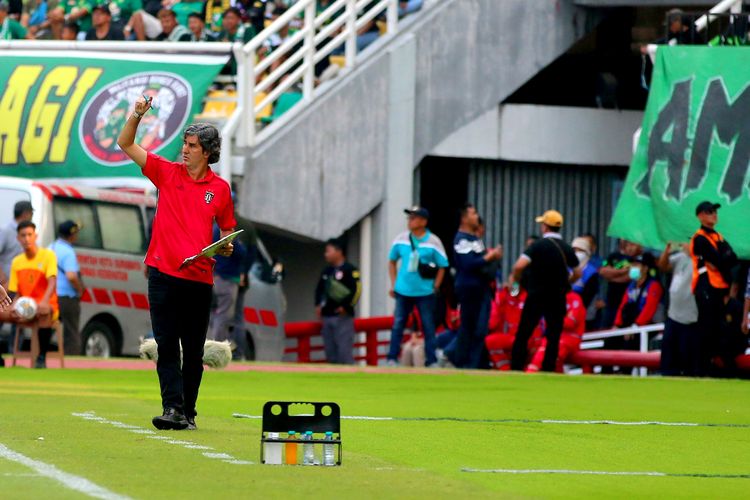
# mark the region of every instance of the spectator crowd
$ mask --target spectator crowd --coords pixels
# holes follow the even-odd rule
[[[649,349],[661,349],[661,371],[662,375],[703,376],[739,376],[735,360],[748,349],[748,326],[750,310],[750,279],[747,275],[747,263],[738,260],[730,244],[716,230],[720,205],[706,201],[696,206],[697,230],[688,243],[670,243],[660,252],[651,252],[634,242],[619,240],[616,249],[604,258],[599,255],[597,238],[591,233],[579,235],[568,244],[562,239],[563,215],[551,209],[537,218],[541,235],[529,235],[525,249],[506,277],[501,267],[503,247],[486,247],[483,223],[475,207],[467,204],[462,210],[450,255],[439,238],[429,230],[429,210],[418,206],[406,209],[407,229],[396,237],[389,252],[390,295],[395,301],[394,321],[386,365],[453,366],[457,368],[538,371],[562,371],[580,348],[584,332],[638,327],[665,322],[663,334],[649,334]],[[341,241],[331,240],[326,248],[327,265],[316,292],[316,305],[323,318],[327,360],[342,363],[353,363],[352,355],[343,356],[331,346],[338,345],[350,354],[354,337],[353,317],[359,286],[359,271],[346,262]],[[640,350],[640,336],[636,330],[604,340],[605,350]],[[631,368],[602,367],[603,372],[630,374]],[[345,283],[343,290],[331,293],[332,286]],[[346,326],[330,326],[331,316]]]

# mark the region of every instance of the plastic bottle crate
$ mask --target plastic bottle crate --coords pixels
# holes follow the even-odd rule
[[[320,462],[313,465],[323,465],[324,451],[323,445],[334,445],[335,465],[340,466],[342,462],[342,443],[340,427],[340,408],[337,403],[327,402],[293,402],[271,401],[266,403],[263,408],[261,443],[261,463],[267,464],[266,446],[276,444],[280,445],[280,463],[285,464],[285,453],[284,446],[288,443],[292,443],[298,446],[297,455],[298,459],[303,456],[303,444],[312,442],[316,457],[320,456]],[[294,405],[311,405],[315,412],[311,415],[290,415],[289,409]],[[295,431],[298,435],[302,435],[307,431],[312,431],[313,439],[309,441],[301,439],[288,439],[282,436],[287,436],[289,431]],[[334,439],[328,440],[323,438],[326,432],[331,432]],[[269,437],[271,433],[278,434],[276,438]],[[294,465],[303,465],[299,463]]]

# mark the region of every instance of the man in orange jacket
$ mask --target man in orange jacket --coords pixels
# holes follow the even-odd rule
[[[719,204],[705,201],[696,206],[696,216],[702,225],[691,239],[690,251],[693,262],[693,276],[692,287],[698,309],[698,328],[701,345],[696,354],[700,358],[695,360],[699,376],[704,376],[708,374],[712,357],[719,350],[717,345],[724,306],[724,298],[728,295],[731,282],[731,272],[738,259],[727,241],[714,229],[718,222],[718,214]]]

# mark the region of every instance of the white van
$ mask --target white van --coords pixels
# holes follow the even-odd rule
[[[86,291],[81,300],[81,327],[85,355],[105,357],[123,355],[138,355],[140,338],[148,336],[151,332],[144,259],[148,243],[148,228],[156,209],[156,197],[133,193],[43,182],[0,176],[0,228],[5,228],[12,218],[15,203],[22,200],[31,201],[35,211],[33,220],[37,226],[40,246],[47,247],[54,241],[58,224],[68,219],[83,223],[75,246]],[[280,361],[283,355],[286,302],[281,285],[281,273],[274,270],[274,265],[262,242],[258,240],[258,256],[250,274],[250,288],[245,298],[244,315],[248,347],[245,355],[247,359]]]

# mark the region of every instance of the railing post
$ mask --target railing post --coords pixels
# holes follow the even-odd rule
[[[315,35],[316,0],[310,0],[305,8],[304,21],[304,29],[306,29],[304,40],[304,51],[305,49],[304,63],[306,67],[303,78],[303,95],[305,99],[310,99],[314,90],[315,68],[314,58],[316,50],[314,39]]]
[[[379,357],[378,354],[378,330],[368,330],[365,332],[366,338],[366,364],[370,366],[377,366]]]
[[[240,116],[238,129],[235,135],[237,139],[236,144],[240,147],[248,147],[249,135],[248,136],[249,121],[248,116],[253,116],[254,110],[254,106],[250,103],[248,95],[248,74],[247,76],[248,68],[246,63],[247,58],[243,49],[243,45],[236,41],[233,45],[232,50],[236,64],[237,74],[237,107],[246,109]],[[224,141],[231,141],[231,138],[223,138]]]
[[[354,62],[357,52],[357,45],[356,20],[357,16],[356,9],[356,0],[346,0],[345,13],[346,19],[345,28],[347,35],[345,41],[345,64],[348,69],[354,66]]]
[[[642,330],[639,332],[640,338],[640,353],[648,353],[648,333]],[[639,376],[643,377],[647,376],[648,372],[647,367],[639,367]]]
[[[390,0],[387,6],[386,18],[387,22],[387,33],[392,35],[398,33],[398,0]]]
[[[311,360],[311,350],[310,352],[311,345],[310,336],[299,336],[297,339],[297,345],[298,363],[309,363]]]

